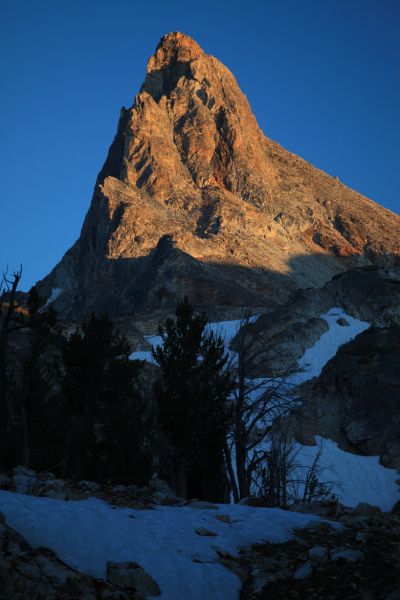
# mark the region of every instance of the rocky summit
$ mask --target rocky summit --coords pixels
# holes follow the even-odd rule
[[[338,179],[319,170],[266,137],[260,129],[245,97],[230,71],[188,36],[177,32],[164,35],[148,63],[146,78],[130,109],[122,109],[117,131],[104,165],[97,178],[91,204],[78,240],[48,276],[39,283],[39,290],[53,305],[63,320],[78,320],[93,312],[107,311],[114,319],[142,324],[147,321],[149,327],[174,309],[177,299],[185,294],[196,307],[206,311],[211,319],[235,318],[243,307],[265,311],[286,300],[295,288],[320,287],[339,272],[372,263],[394,264],[400,258],[400,217],[346,187]]]

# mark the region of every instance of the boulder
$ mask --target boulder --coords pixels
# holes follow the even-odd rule
[[[215,515],[215,518],[222,522],[226,523],[227,524],[232,524],[232,520],[230,516],[227,514],[217,514],[219,515]]]
[[[78,486],[92,493],[96,493],[101,490],[100,489],[100,485],[97,483],[92,481],[82,480],[78,482]]]
[[[27,475],[22,473],[18,473],[13,475],[12,482],[15,487],[15,492],[22,494],[32,494],[38,481],[35,476]]]
[[[188,507],[199,510],[207,509],[208,510],[218,510],[219,506],[215,504],[205,501],[193,500],[188,503]]]
[[[330,556],[332,561],[344,560],[348,562],[356,562],[362,559],[364,555],[361,551],[349,548],[334,553]]]
[[[240,500],[238,504],[248,506],[255,507],[261,507],[265,508],[265,502],[261,497],[253,496],[249,496],[251,497],[246,497]]]
[[[141,566],[134,562],[119,563],[113,562],[107,562],[107,581],[126,590],[131,590],[138,593],[142,598],[157,596],[161,595],[161,591],[157,583]]]
[[[202,527],[199,527],[195,529],[195,531],[199,536],[212,537],[216,537],[218,534],[206,528]]]
[[[111,491],[114,493],[118,494],[122,494],[126,492],[127,491],[127,487],[125,485],[121,484],[114,486]]]
[[[313,570],[312,565],[309,561],[307,561],[295,570],[294,577],[296,579],[304,579],[312,574]]]
[[[321,562],[327,559],[328,557],[328,550],[326,547],[320,546],[316,546],[309,549],[308,555],[311,561],[317,562]]]
[[[6,474],[0,473],[0,488],[6,488],[10,487],[12,483],[12,479],[7,475]]]

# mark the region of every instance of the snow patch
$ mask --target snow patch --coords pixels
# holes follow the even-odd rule
[[[293,384],[298,384],[315,377],[319,376],[327,362],[335,356],[340,346],[349,342],[361,333],[370,327],[370,323],[358,320],[345,313],[341,308],[334,307],[319,317],[328,323],[329,328],[317,341],[312,347],[307,350],[298,362],[300,368],[304,371],[294,376],[293,380]],[[338,323],[338,319],[344,319],[349,324],[344,326]]]
[[[63,290],[64,289],[60,288],[55,287],[57,288],[52,288],[51,293],[49,297],[46,302],[41,309],[41,312],[45,309],[51,304],[56,301],[58,297],[59,297]]]
[[[207,326],[207,330],[213,332],[216,336],[220,336],[224,341],[225,351],[232,357],[236,354],[229,350],[230,343],[239,330],[241,321],[240,319],[236,320],[233,320],[209,323]],[[144,360],[150,363],[155,364],[151,351],[142,350],[133,352],[130,356],[130,360]],[[145,336],[145,340],[154,348],[158,346],[162,346],[162,340],[161,336],[150,335],[152,336]],[[257,318],[257,316],[251,317],[249,322],[254,322]]]
[[[152,364],[156,364],[153,358],[151,350],[144,350],[140,351],[135,351],[128,357],[132,360],[140,360],[148,362]],[[163,342],[161,336],[156,336],[153,335],[149,336],[145,336],[145,339],[151,346],[154,350],[158,346],[162,346]]]
[[[233,360],[236,355],[236,353],[230,350],[230,345],[233,339],[238,332],[242,324],[241,318],[236,320],[231,320],[218,322],[208,323],[208,329],[212,331],[215,336],[219,336],[224,340],[225,352],[227,352]],[[257,319],[259,315],[249,317],[248,323],[254,323]]]
[[[399,476],[396,470],[383,467],[379,462],[379,456],[361,456],[340,449],[334,441],[316,436],[317,446],[307,446],[297,445],[296,464],[311,466],[322,444],[322,449],[319,464],[323,469],[317,476],[321,483],[335,482],[339,485],[332,485],[332,491],[344,505],[354,507],[362,501],[378,507],[384,511],[390,511],[396,502],[400,500],[400,490],[396,482]]]
[[[83,501],[62,501],[49,498],[32,497],[0,490],[0,510],[5,514],[7,524],[22,534],[33,547],[43,546],[52,549],[60,559],[73,568],[99,578],[105,578],[107,561],[124,562],[135,561],[147,571],[158,583],[162,592],[161,600],[187,599],[202,600],[207,597],[216,600],[238,600],[241,586],[241,580],[226,568],[215,562],[218,557],[215,546],[236,556],[240,547],[263,541],[275,543],[285,542],[293,537],[292,530],[296,527],[303,527],[311,521],[321,520],[314,516],[274,509],[255,508],[237,505],[218,505],[218,510],[206,509],[198,510],[188,507],[158,507],[154,510],[138,510],[114,507],[94,497]],[[194,531],[199,528],[204,528],[216,533],[214,537],[200,536]],[[229,515],[231,523],[222,522],[215,517],[219,514]]]

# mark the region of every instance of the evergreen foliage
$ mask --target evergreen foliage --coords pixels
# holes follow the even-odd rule
[[[140,445],[143,429],[143,405],[137,383],[140,366],[138,362],[129,360],[131,349],[129,342],[125,336],[115,331],[112,322],[104,315],[99,317],[92,315],[90,319],[84,322],[81,331],[76,331],[64,346],[62,354],[65,372],[62,384],[62,393],[64,397],[69,421],[64,460],[64,474],[74,478],[91,478],[101,480],[117,475],[120,480],[132,481],[145,476],[145,461],[140,451]]]
[[[224,461],[223,454],[230,417],[228,406],[228,397],[234,387],[231,373],[227,366],[228,356],[225,352],[223,340],[207,329],[207,318],[201,314],[196,314],[185,297],[178,305],[176,311],[176,319],[167,319],[165,327],[159,327],[159,333],[163,341],[163,346],[158,346],[153,352],[153,357],[161,369],[161,377],[154,388],[158,404],[160,425],[166,434],[176,453],[175,483],[178,493],[185,494],[189,497],[204,498],[215,501],[224,499],[225,491]]]
[[[29,346],[22,362],[22,375],[18,398],[18,411],[20,415],[20,436],[21,454],[19,462],[26,466],[31,466],[31,462],[37,464],[44,444],[42,439],[43,433],[52,429],[57,424],[48,421],[48,405],[51,400],[51,389],[54,367],[51,356],[47,356],[49,346],[57,340],[58,333],[56,325],[56,314],[54,310],[45,306],[45,301],[38,293],[36,287],[32,287],[27,297],[27,315],[26,324],[29,334]]]
[[[47,354],[49,346],[56,338],[56,313],[50,309],[45,310],[45,300],[39,296],[36,287],[32,287],[27,297],[26,306],[21,306],[17,300],[17,288],[22,271],[20,270],[9,279],[4,275],[3,280],[9,290],[0,301],[1,329],[1,347],[0,356],[1,386],[2,428],[5,444],[0,460],[6,465],[21,464],[29,467],[32,461],[36,462],[41,439],[47,430],[42,418],[46,413],[46,403],[49,397],[50,366]],[[54,422],[50,425],[54,428]]]

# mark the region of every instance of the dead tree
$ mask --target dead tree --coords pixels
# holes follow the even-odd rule
[[[3,272],[2,281],[0,288],[0,411],[1,433],[0,438],[1,456],[5,456],[7,447],[18,447],[19,460],[25,466],[29,466],[30,458],[29,429],[29,415],[32,393],[40,378],[42,369],[41,356],[50,341],[50,333],[56,323],[55,314],[51,309],[44,312],[45,302],[38,294],[35,287],[31,289],[27,298],[27,306],[22,308],[17,301],[17,292],[22,274],[22,267],[9,276],[7,272]],[[29,333],[23,352],[18,352],[18,361],[12,353],[9,342],[12,335],[22,331]]]
[[[333,471],[332,465],[322,465],[323,444],[319,446],[314,458],[310,464],[305,464],[300,460],[301,448],[292,438],[287,422],[278,419],[270,429],[268,437],[268,449],[264,454],[264,460],[260,464],[253,480],[253,485],[259,496],[264,500],[266,507],[286,507],[299,501],[308,503],[323,500],[329,498],[334,499],[333,490],[341,487],[338,482],[322,476],[325,471]]]
[[[12,333],[14,323],[16,316],[16,310],[17,306],[16,299],[16,295],[18,287],[22,274],[22,266],[21,268],[10,275],[9,276],[7,270],[3,272],[0,287],[0,425],[1,429],[0,438],[0,445],[4,451],[10,418],[10,413],[11,409],[10,404],[7,367],[7,350],[10,333]]]
[[[292,372],[285,368],[278,376],[257,377],[257,362],[264,353],[268,345],[268,340],[259,338],[257,348],[253,343],[253,338],[248,332],[248,326],[252,319],[246,314],[240,321],[236,356],[232,361],[231,366],[234,370],[236,375],[236,384],[232,399],[232,425],[225,449],[228,477],[234,501],[238,502],[243,497],[250,496],[253,478],[259,466],[265,459],[265,444],[272,422],[296,406],[297,402],[289,392],[288,380]],[[267,365],[263,365],[265,373]]]

